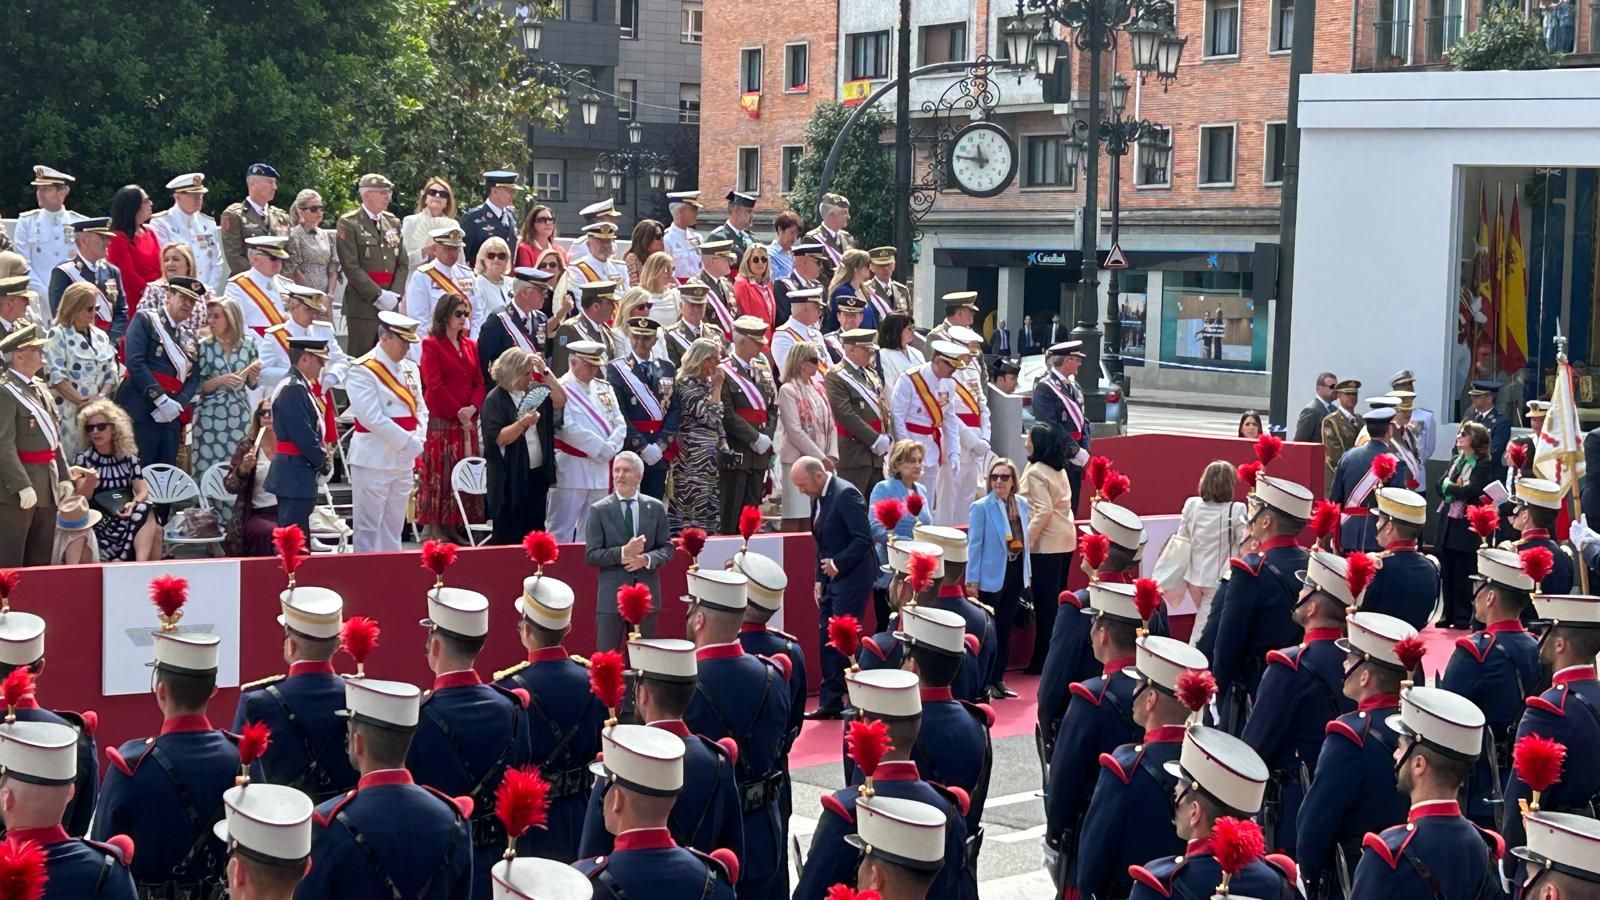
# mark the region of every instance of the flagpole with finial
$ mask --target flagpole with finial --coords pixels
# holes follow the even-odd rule
[[[1556,392],[1561,391],[1561,380],[1566,377],[1565,403],[1560,411],[1563,440],[1570,444],[1571,438],[1576,436],[1576,410],[1574,404],[1575,399],[1567,353],[1568,338],[1562,334],[1558,319],[1553,340],[1556,350],[1557,373],[1556,378]],[[1559,461],[1564,470],[1560,481],[1566,493],[1569,518],[1572,522],[1577,522],[1582,514],[1579,499],[1577,474],[1582,458],[1581,452],[1568,449],[1560,454]],[[1572,545],[1569,536],[1567,543],[1574,555],[1580,593],[1589,594],[1588,567],[1583,558],[1581,548]],[[1546,427],[1550,426],[1550,417],[1546,418]]]

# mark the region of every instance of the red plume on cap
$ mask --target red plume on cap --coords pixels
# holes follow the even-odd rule
[[[1253,449],[1257,460],[1263,468],[1276,460],[1281,454],[1284,441],[1281,437],[1267,433],[1261,433],[1254,442]]]
[[[1318,540],[1325,540],[1333,535],[1337,530],[1340,523],[1341,509],[1339,505],[1327,500],[1319,500],[1313,507],[1311,522],[1313,533]]]
[[[1190,670],[1182,673],[1178,676],[1175,687],[1177,697],[1183,705],[1195,713],[1201,712],[1211,701],[1217,692],[1217,683],[1212,673],[1207,670]]]
[[[1090,533],[1079,538],[1078,547],[1091,570],[1098,570],[1105,562],[1109,554],[1110,542],[1108,535],[1096,533]]]
[[[535,564],[538,574],[542,574],[542,567],[556,563],[559,556],[559,545],[554,535],[547,531],[535,530],[524,536],[523,545],[526,556]]]
[[[270,725],[265,722],[249,722],[244,725],[240,732],[239,751],[241,773],[235,784],[249,784],[249,767],[263,757],[271,742],[271,734]]]
[[[745,506],[741,512],[738,524],[738,530],[747,546],[751,537],[759,531],[762,523],[762,516],[759,508],[755,506]]]
[[[857,618],[852,615],[835,615],[829,618],[827,625],[828,640],[827,645],[846,657],[853,668],[860,642],[861,627]]]
[[[1097,491],[1104,484],[1105,480],[1112,470],[1112,464],[1109,458],[1102,456],[1092,456],[1087,463],[1085,473],[1087,478]]]
[[[1264,467],[1258,462],[1247,462],[1237,468],[1239,480],[1247,493],[1254,490]]]
[[[708,539],[707,532],[702,528],[690,526],[683,529],[679,534],[677,540],[677,545],[690,559],[690,568],[698,568],[698,557],[703,550]]]
[[[1528,459],[1529,445],[1518,442],[1511,442],[1507,448],[1506,452],[1512,468],[1519,471],[1525,467]]]
[[[188,598],[188,579],[170,575],[161,575],[151,580],[149,587],[151,600],[157,608],[163,631],[174,631],[182,614],[182,609]]]
[[[841,883],[831,886],[826,892],[824,900],[882,900],[879,892],[871,890],[857,890],[845,884]]]
[[[1558,741],[1530,734],[1517,741],[1513,750],[1513,764],[1515,775],[1532,789],[1532,799],[1528,809],[1538,809],[1540,794],[1559,781],[1568,747]]]
[[[443,586],[443,577],[446,570],[457,561],[458,549],[456,545],[448,542],[429,539],[424,542],[421,549],[421,554],[422,567],[432,572],[436,578],[435,587]]]
[[[1536,588],[1554,569],[1554,557],[1552,551],[1544,547],[1532,547],[1519,552],[1519,557],[1522,570],[1535,582]]]
[[[0,843],[0,896],[8,900],[41,900],[48,878],[46,853],[36,841],[8,839]]]
[[[908,494],[904,502],[908,513],[914,517],[920,516],[924,506],[924,498],[918,493],[913,492]]]
[[[354,659],[357,665],[357,676],[364,675],[364,664],[371,651],[377,646],[381,631],[376,620],[365,616],[354,616],[345,620],[341,629],[340,640],[340,648]]]
[[[7,710],[5,721],[9,724],[15,721],[15,710],[35,694],[35,676],[29,668],[20,666],[12,670],[0,684],[0,695],[3,699]]]
[[[898,498],[885,498],[873,503],[873,512],[876,519],[892,536],[898,524],[904,517],[907,511],[905,504]]]
[[[908,581],[914,592],[920,593],[931,585],[933,577],[938,561],[934,556],[924,553],[912,553],[909,559],[908,570]],[[911,599],[915,600],[915,593]]]
[[[860,790],[861,796],[872,796],[872,778],[884,755],[893,748],[886,723],[880,720],[854,720],[849,723],[846,732],[846,743],[849,756],[866,779]]]
[[[1426,653],[1426,647],[1422,638],[1418,635],[1411,635],[1397,642],[1394,647],[1395,654],[1406,673],[1411,674],[1419,671]]]
[[[21,580],[21,572],[15,569],[2,569],[0,573],[0,609],[8,609],[10,596],[15,591]]]
[[[290,586],[293,587],[297,569],[303,560],[306,546],[305,536],[299,526],[292,525],[273,528],[272,541],[279,559],[280,567],[288,577]]]
[[[1499,525],[1499,513],[1492,503],[1487,501],[1481,504],[1469,506],[1467,510],[1467,516],[1470,529],[1482,539],[1486,541],[1491,540]]]
[[[1393,478],[1399,461],[1393,455],[1385,453],[1375,455],[1371,463],[1370,470],[1381,485]]]
[[[1143,622],[1147,624],[1164,601],[1159,584],[1155,580],[1148,578],[1138,578],[1135,583],[1134,603],[1139,616]]]
[[[1213,854],[1222,871],[1223,879],[1217,890],[1226,895],[1229,879],[1261,856],[1265,848],[1264,836],[1260,826],[1253,821],[1221,816],[1214,824],[1211,839]]]
[[[1107,501],[1115,501],[1131,489],[1131,479],[1125,474],[1113,471],[1109,473],[1104,484],[1100,488],[1100,497]]]
[[[617,607],[619,616],[633,627],[633,638],[637,640],[639,626],[651,610],[652,594],[648,585],[640,583],[621,586],[617,593]]]
[[[509,845],[503,857],[509,859],[515,857],[515,846],[518,839],[532,827],[546,827],[548,818],[549,794],[551,786],[534,766],[506,769],[494,796],[494,813],[506,830]]]
[[[1359,603],[1363,593],[1371,583],[1377,570],[1377,564],[1371,557],[1362,552],[1357,551],[1351,553],[1347,558],[1347,566],[1346,581],[1349,588],[1354,602]]]
[[[591,691],[611,713],[613,721],[625,697],[624,663],[622,655],[613,649],[596,653],[590,659],[589,671]]]

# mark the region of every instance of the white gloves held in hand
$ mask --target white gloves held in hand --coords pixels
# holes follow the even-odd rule
[[[22,510],[29,510],[34,508],[37,503],[37,495],[35,489],[30,486],[22,488],[18,493],[19,503]]]
[[[663,454],[661,448],[655,444],[647,444],[641,450],[640,455],[646,465],[654,465],[662,459]]]
[[[752,446],[754,451],[758,454],[765,454],[772,448],[772,442],[771,438],[764,434],[760,434]]]
[[[886,455],[892,444],[891,440],[888,435],[880,435],[872,445],[871,449],[872,455],[881,456]]]
[[[381,309],[387,311],[394,311],[399,307],[401,299],[398,294],[390,290],[381,290],[373,303]]]
[[[164,395],[154,403],[155,408],[151,418],[160,423],[166,423],[176,420],[182,415],[183,407],[169,396]]]
[[[1078,452],[1072,458],[1070,462],[1074,465],[1080,467],[1084,467],[1090,458],[1088,451],[1080,446]]]

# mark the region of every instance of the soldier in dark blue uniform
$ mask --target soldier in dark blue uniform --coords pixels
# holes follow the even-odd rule
[[[1466,777],[1483,745],[1483,714],[1469,701],[1446,690],[1413,686],[1402,691],[1400,715],[1390,717],[1388,725],[1401,735],[1395,755],[1398,789],[1411,803],[1407,822],[1364,837],[1362,855],[1354,876],[1352,898],[1382,897],[1397,900],[1432,900],[1438,898],[1496,898],[1502,894],[1497,864],[1506,846],[1498,834],[1477,828],[1462,815],[1457,799]]]
[[[472,803],[471,821],[474,851],[473,897],[485,900],[490,896],[489,869],[508,841],[502,822],[494,814],[494,794],[506,770],[529,763],[528,692],[484,683],[474,667],[489,630],[489,601],[484,595],[464,589],[440,586],[430,589],[427,598],[428,617],[420,624],[429,629],[425,653],[430,670],[436,675],[431,691],[422,699],[420,721],[409,748],[406,765],[417,783],[449,796],[467,797]]]
[[[960,669],[977,665],[969,650],[961,618],[946,610],[919,605],[903,608],[897,638],[905,644],[908,668],[919,676],[923,727],[927,735],[912,748],[912,758],[925,780],[965,791],[969,799],[966,820],[970,859],[976,860],[982,841],[982,813],[989,789],[993,754],[989,731],[995,716],[989,705],[955,699],[951,688]]]
[[[195,305],[205,294],[205,286],[192,277],[172,276],[168,280],[166,300],[161,308],[142,311],[131,318],[123,350],[128,373],[112,397],[127,412],[133,424],[141,464],[175,464],[183,425],[189,420],[193,401],[201,383],[197,339],[186,323]]]
[[[1356,710],[1329,721],[1315,768],[1316,775],[1297,813],[1295,855],[1302,878],[1312,898],[1347,898],[1365,833],[1381,829],[1404,815],[1406,804],[1395,790],[1394,753],[1399,738],[1386,721],[1398,712],[1401,681],[1409,676],[1395,645],[1416,635],[1416,630],[1403,621],[1383,614],[1358,611],[1348,618],[1349,637],[1338,642],[1345,653],[1343,695],[1356,703]]]
[[[54,722],[21,720],[0,726],[0,790],[7,794],[8,804],[4,814],[8,840],[15,842],[34,841],[43,849],[48,880],[46,896],[102,900],[133,900],[137,895],[128,864],[135,848],[133,842],[124,835],[109,836],[104,843],[70,837],[62,822],[78,773],[79,732],[70,725]]]
[[[318,384],[321,372],[329,357],[325,338],[289,338],[290,374],[277,384],[272,400],[273,431],[277,444],[277,453],[264,487],[278,498],[277,521],[279,526],[297,525],[308,535],[310,513],[318,498],[318,478],[331,472],[331,460],[323,443],[324,411],[313,387]]]
[[[614,848],[610,855],[582,859],[574,865],[592,881],[596,900],[652,900],[656,898],[698,898],[702,900],[733,900],[745,860],[720,847],[710,855],[677,844],[668,825],[684,783],[685,740],[666,730],[645,725],[612,725],[603,732],[603,754],[593,767],[597,775],[609,782],[603,790],[602,813],[606,829],[614,835]]]
[[[1376,506],[1376,490],[1381,487],[1404,487],[1412,476],[1405,465],[1390,450],[1395,410],[1389,407],[1379,407],[1369,410],[1363,415],[1368,441],[1345,452],[1336,465],[1328,498],[1343,507],[1344,515],[1340,529],[1339,546],[1342,551],[1377,551],[1379,547],[1373,512]],[[1373,461],[1380,455],[1387,455],[1396,462],[1394,471],[1387,480],[1380,481],[1373,469]]]
[[[514,171],[496,170],[482,173],[487,196],[484,202],[465,211],[460,221],[465,234],[465,252],[468,263],[474,263],[479,247],[490,237],[499,236],[512,248],[516,247],[518,226],[515,204],[518,192],[525,190]]]
[[[466,797],[451,798],[430,787],[416,784],[404,764],[420,717],[420,690],[410,684],[355,676],[346,680],[349,753],[360,776],[356,789],[319,805],[315,812],[311,870],[296,892],[296,900],[341,900],[358,897],[402,897],[417,900],[469,900],[473,895],[473,850],[469,819],[474,804]]]
[[[216,836],[228,845],[227,885],[228,896],[242,900],[267,900],[291,895],[308,870],[312,845],[312,820],[315,808],[310,798],[297,789],[279,785],[246,783],[229,789],[223,796],[225,818],[215,826]]]
[[[1048,425],[1056,431],[1062,442],[1068,463],[1066,470],[1075,510],[1081,507],[1081,485],[1084,469],[1088,461],[1092,430],[1085,411],[1085,396],[1076,376],[1086,356],[1082,349],[1082,341],[1072,340],[1049,345],[1046,356],[1046,373],[1035,382],[1030,405],[1037,423]]]
[[[747,653],[772,658],[782,654],[788,661],[790,672],[790,714],[778,766],[783,775],[780,793],[780,813],[784,822],[788,822],[792,811],[792,787],[788,770],[788,756],[803,727],[808,686],[805,653],[795,636],[771,627],[769,622],[781,607],[788,580],[781,564],[767,556],[747,550],[734,554],[733,568],[747,577],[748,604],[740,627],[739,640]],[[788,863],[788,842],[784,843],[781,865],[786,871]]]
[[[51,711],[40,706],[36,692],[29,692],[11,713],[17,721],[54,723],[71,727],[78,733],[77,772],[72,796],[68,801],[60,822],[70,836],[80,837],[88,832],[100,781],[95,736],[98,719],[96,712]],[[45,668],[45,621],[39,616],[10,609],[8,601],[0,600],[0,680],[19,667],[29,668],[37,677]]]
[[[1553,569],[1539,584],[1538,589],[1542,594],[1565,594],[1573,591],[1574,579],[1573,559],[1566,548],[1553,539],[1553,532],[1565,492],[1561,485],[1544,479],[1522,478],[1517,481],[1509,523],[1520,534],[1510,549],[1520,552],[1538,546],[1552,553]]]
[[[1489,380],[1473,380],[1468,391],[1472,412],[1466,420],[1479,422],[1487,428],[1490,434],[1490,461],[1497,471],[1502,471],[1504,454],[1511,437],[1511,421],[1496,407],[1496,395],[1503,386],[1501,382]]]
[[[1469,636],[1458,638],[1438,686],[1467,698],[1485,714],[1488,742],[1467,779],[1465,814],[1483,828],[1499,827],[1506,779],[1511,771],[1511,743],[1524,711],[1526,698],[1537,695],[1547,682],[1540,666],[1538,644],[1522,625],[1535,583],[1523,569],[1519,556],[1508,550],[1486,547],[1477,552],[1477,587],[1472,600],[1473,617],[1486,625]]]
[[[1305,630],[1301,643],[1266,653],[1267,666],[1241,738],[1265,760],[1271,773],[1261,818],[1269,850],[1292,852],[1296,845],[1294,830],[1300,802],[1312,778],[1327,723],[1355,706],[1341,691],[1345,653],[1334,643],[1342,637],[1347,609],[1357,601],[1346,578],[1346,561],[1333,553],[1313,552],[1301,577],[1304,585],[1293,612],[1294,621]]]
[[[860,798],[854,807],[858,818],[856,834],[846,836],[845,841],[862,853],[856,876],[856,883],[861,891],[874,891],[888,898],[925,898],[944,863],[946,838],[946,815],[943,809],[920,801],[874,796]]]
[[[940,545],[925,541],[899,539],[887,545],[886,555],[888,562],[879,570],[891,574],[887,588],[888,602],[891,612],[886,621],[877,623],[880,631],[863,639],[855,661],[858,668],[864,670],[901,667],[904,660],[902,643],[895,638],[894,632],[899,628],[898,621],[905,608],[934,599],[944,571],[943,550]],[[930,582],[919,591],[909,581],[912,556],[921,556],[931,558]],[[975,640],[967,643],[976,663]],[[959,692],[972,689],[970,677]]]
[[[1430,623],[1440,590],[1440,570],[1436,559],[1418,551],[1418,544],[1426,519],[1426,500],[1420,495],[1406,488],[1382,487],[1377,490],[1377,539],[1384,549],[1374,556],[1382,562],[1364,593],[1360,607],[1362,611],[1389,615],[1406,622],[1419,632]]]
[[[600,736],[607,710],[591,692],[586,659],[569,654],[561,641],[570,632],[574,595],[569,585],[547,575],[537,574],[524,580],[523,595],[514,602],[519,612],[518,634],[529,655],[526,661],[495,675],[498,686],[528,693],[528,726],[531,740],[529,758],[550,785],[547,827],[531,830],[518,841],[519,853],[567,862],[578,859],[583,823],[593,783],[588,767],[600,749]]]
[[[1177,777],[1164,766],[1177,760],[1191,710],[1177,697],[1178,679],[1185,674],[1203,672],[1208,664],[1203,654],[1183,642],[1156,636],[1144,636],[1137,641],[1136,667],[1122,671],[1136,682],[1131,704],[1134,720],[1144,733],[1137,742],[1126,743],[1098,757],[1100,769],[1080,833],[1075,869],[1075,886],[1081,898],[1126,897],[1133,887],[1129,868],[1149,860],[1183,853],[1185,843],[1163,825],[1172,817]]]
[[[855,885],[861,853],[849,839],[858,832],[858,801],[867,796],[919,801],[933,807],[946,817],[943,864],[926,896],[932,900],[975,900],[978,892],[974,873],[966,856],[966,793],[937,786],[923,779],[916,763],[909,759],[921,729],[921,706],[919,682],[916,674],[898,669],[846,673],[849,702],[866,718],[883,722],[887,727],[891,748],[885,752],[872,777],[822,798],[822,812],[794,894],[794,900],[823,900],[832,884]]]
[[[281,614],[277,619],[284,628],[283,653],[289,672],[243,685],[232,729],[237,733],[249,722],[266,722],[274,737],[260,761],[266,782],[294,787],[308,794],[315,804],[353,789],[357,778],[344,748],[345,724],[336,713],[344,708],[344,681],[335,673],[331,660],[338,649],[343,607],[342,598],[334,591],[322,587],[297,586],[280,593]]]
[[[716,740],[731,737],[738,747],[736,774],[742,800],[745,846],[738,885],[739,900],[763,900],[788,897],[788,872],[781,867],[788,823],[781,818],[781,787],[786,773],[779,766],[790,728],[790,666],[785,656],[769,658],[747,654],[737,638],[747,601],[747,577],[734,571],[696,570],[688,573],[689,605],[686,631],[697,646],[698,688],[683,718],[691,732]]]
[[[67,288],[75,283],[89,283],[96,287],[106,302],[102,305],[97,304],[95,315],[97,326],[106,330],[113,346],[120,347],[131,317],[143,298],[128,298],[120,268],[106,259],[106,249],[110,240],[116,233],[111,227],[109,217],[81,219],[70,224],[77,252],[48,272],[48,309],[52,317],[58,311],[61,299]],[[97,258],[93,262],[84,256],[86,249]]]
[[[139,851],[131,860],[133,877],[141,892],[176,898],[206,898],[221,882],[225,860],[224,847],[211,830],[223,816],[221,796],[240,773],[237,737],[212,727],[205,712],[216,685],[220,639],[214,634],[175,630],[181,611],[162,617],[162,629],[154,632],[155,699],[165,718],[158,737],[130,741],[106,752],[109,762],[94,813],[92,836],[99,842],[123,833],[134,840]]]
[[[684,743],[683,780],[667,824],[677,844],[707,854],[722,849],[744,857],[743,816],[735,772],[738,749],[731,737],[717,742],[692,733],[681,718],[693,698],[698,680],[694,644],[683,639],[643,639],[628,641],[628,659],[634,675],[636,716],[640,721],[678,736]],[[580,857],[605,856],[613,851],[613,835],[607,830],[603,811],[609,783],[602,779],[592,793],[584,822]]]
[[[955,613],[963,619],[966,631],[977,644],[977,667],[958,683],[957,699],[975,703],[987,700],[986,674],[992,671],[996,654],[1001,653],[1000,642],[994,627],[993,611],[966,594],[967,541],[965,531],[946,526],[921,525],[914,526],[914,539],[939,545],[943,551],[943,570],[938,591],[932,599],[917,601],[930,607],[945,609]]]
[[[1129,869],[1134,885],[1130,900],[1164,900],[1171,897],[1210,898],[1223,882],[1221,867],[1217,860],[1215,826],[1219,818],[1249,819],[1260,810],[1268,772],[1265,764],[1249,746],[1221,731],[1200,726],[1188,726],[1177,761],[1167,763],[1165,768],[1178,779],[1175,809],[1176,837],[1188,843],[1182,855],[1161,857]],[[1271,855],[1255,858],[1229,879],[1226,894],[1263,900],[1299,898],[1291,862]]]
[[[605,374],[614,391],[627,424],[624,449],[638,453],[646,464],[640,490],[647,495],[665,500],[667,474],[672,455],[676,453],[675,438],[682,411],[672,389],[676,370],[670,361],[651,358],[652,351],[659,338],[659,324],[644,315],[628,318],[627,327],[631,350],[606,365]]]
[[[1600,651],[1600,597],[1575,595],[1540,597],[1533,598],[1539,621],[1547,623],[1539,644],[1540,660],[1552,673],[1552,687],[1526,700],[1527,708],[1517,728],[1516,741],[1532,733],[1565,744],[1567,754],[1560,781],[1542,793],[1539,808],[1550,811],[1588,813],[1600,795],[1600,768],[1593,764],[1600,755],[1600,681],[1596,680],[1595,660]],[[1519,813],[1519,802],[1530,799],[1530,788],[1513,772],[1508,783],[1502,832],[1511,844],[1523,843],[1523,825]]]
[[[1141,738],[1143,731],[1134,720],[1132,697],[1136,684],[1132,678],[1117,674],[1136,663],[1136,629],[1144,625],[1134,603],[1134,586],[1096,583],[1090,585],[1088,609],[1081,611],[1093,616],[1090,637],[1096,659],[1105,666],[1102,675],[1071,685],[1071,697],[1057,735],[1051,758],[1045,795],[1047,855],[1059,854],[1055,868],[1057,884],[1068,885],[1076,882],[1071,868],[1077,861],[1082,822],[1092,796],[1100,755]]]
[[[1526,816],[1527,832],[1526,845],[1512,848],[1510,853],[1528,864],[1529,873],[1520,886],[1521,896],[1541,900],[1586,900],[1600,894],[1600,822],[1587,816],[1556,812],[1532,811]]]

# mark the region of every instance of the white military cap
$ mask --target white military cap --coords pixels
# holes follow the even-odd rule
[[[393,728],[413,728],[418,724],[421,690],[408,683],[367,678],[348,678],[345,682],[346,709],[340,714],[360,722]]]
[[[418,330],[421,324],[418,320],[394,311],[380,310],[378,314],[378,321],[383,330],[396,336],[408,343],[419,343]]]
[[[957,369],[964,368],[966,364],[962,357],[970,356],[970,352],[965,345],[949,340],[936,340],[929,342],[928,347],[936,357],[942,358]]]
[[[1299,484],[1285,479],[1263,474],[1258,476],[1254,494],[1262,503],[1297,519],[1307,520],[1311,518],[1313,499],[1310,490]]]
[[[590,765],[591,771],[598,775],[615,779],[617,783],[636,792],[652,796],[673,796],[683,788],[683,761],[686,751],[684,741],[676,735],[663,729],[644,725],[619,724],[602,730],[602,757]]]
[[[1477,552],[1477,572],[1469,577],[1476,581],[1485,581],[1514,590],[1532,592],[1537,586],[1532,577],[1523,571],[1521,558],[1517,552],[1499,548],[1480,548]]]
[[[1533,601],[1537,617],[1553,626],[1578,627],[1600,627],[1600,597],[1576,594],[1558,595],[1546,595],[1534,594]]]
[[[336,638],[340,635],[342,624],[343,601],[341,595],[328,588],[311,586],[298,586],[280,593],[281,612],[277,619],[278,623],[287,629],[310,639],[323,640]]]
[[[567,343],[568,352],[572,355],[597,365],[604,365],[606,361],[605,354],[606,349],[605,345],[595,341],[582,340]]]
[[[439,630],[459,638],[474,639],[487,635],[489,628],[489,601],[485,595],[471,590],[449,587],[436,587],[429,590],[427,598],[428,617],[420,621],[421,626]]]
[[[1537,478],[1519,478],[1516,487],[1516,502],[1529,505],[1555,510],[1560,508],[1562,498],[1565,493],[1563,486],[1549,480]]]
[[[915,673],[902,669],[877,669],[847,672],[846,679],[850,704],[873,718],[890,719],[904,719],[921,715],[919,679]]]
[[[701,192],[697,190],[692,191],[685,191],[671,192],[666,194],[669,206],[679,204],[688,204],[700,209],[701,204],[699,200]]]
[[[748,602],[748,578],[740,572],[720,569],[698,569],[685,573],[689,595],[696,601],[712,608],[727,612],[743,612]]]
[[[194,193],[203,194],[209,190],[204,186],[205,177],[203,173],[194,172],[176,176],[165,185],[168,190],[178,193]]]
[[[1189,782],[1198,790],[1231,812],[1247,817],[1253,816],[1260,810],[1269,773],[1266,765],[1255,750],[1241,740],[1217,729],[1195,725],[1186,729],[1179,760],[1164,764],[1167,772]]]
[[[924,540],[900,540],[887,544],[887,554],[890,570],[902,574],[909,574],[910,559],[915,553],[932,557],[935,561],[933,576],[938,579],[944,575],[944,548],[939,544]]]
[[[1368,398],[1364,401],[1371,410],[1384,409],[1394,410],[1401,405],[1401,398],[1391,395],[1384,395]]]
[[[11,610],[0,613],[0,663],[12,666],[32,665],[44,656],[45,640],[45,621],[35,614]]]
[[[232,848],[236,846],[245,856],[270,863],[295,863],[310,857],[314,804],[302,791],[288,786],[261,783],[237,785],[223,794],[224,818],[213,826],[214,834]]]
[[[571,623],[575,597],[573,589],[566,583],[547,575],[535,575],[524,579],[522,596],[517,599],[514,605],[521,614],[538,626],[557,631],[567,628]]]
[[[762,609],[774,611],[780,609],[788,579],[783,567],[775,560],[762,554],[746,550],[736,553],[733,558],[735,570],[746,576],[749,603]]]
[[[786,295],[792,305],[795,302],[821,302],[823,291],[823,287],[819,287],[805,288],[789,291]]]
[[[959,657],[965,655],[965,622],[956,612],[923,606],[907,606],[901,610],[899,630],[893,632],[895,638],[903,642],[928,648],[945,654]]]
[[[1130,584],[1091,582],[1088,586],[1088,594],[1089,606],[1078,611],[1084,614],[1097,617],[1104,616],[1134,625],[1143,625],[1143,620],[1139,614],[1135,600],[1136,587]]]
[[[1590,817],[1569,813],[1534,810],[1523,817],[1527,845],[1511,849],[1513,856],[1544,869],[1556,871],[1590,883],[1600,882],[1600,821]],[[1541,873],[1529,873],[1533,878]]]
[[[580,216],[584,217],[619,215],[614,208],[614,200],[611,198],[607,198],[582,208],[579,212]]]
[[[857,831],[845,838],[847,843],[870,856],[878,857],[895,864],[926,872],[936,871],[942,867],[945,854],[946,814],[932,805],[914,800],[875,795],[858,799],[856,805]]]
[[[153,632],[154,644],[154,659],[152,664],[158,669],[186,674],[207,675],[215,673],[218,668],[220,637],[214,634],[198,632],[157,630]]]
[[[1126,507],[1107,501],[1098,501],[1091,506],[1089,525],[1083,530],[1104,535],[1114,544],[1130,552],[1138,550],[1144,541],[1144,527],[1141,518]]]
[[[692,642],[682,639],[662,639],[642,638],[627,642],[629,663],[632,668],[642,675],[660,681],[683,683],[694,683],[697,679],[697,667],[696,648]]]
[[[954,527],[933,525],[924,525],[919,523],[913,527],[914,540],[935,543],[943,550],[943,560],[954,563],[966,563],[968,559],[968,537],[966,533]]]
[[[1134,667],[1122,670],[1125,675],[1151,683],[1170,695],[1176,691],[1178,678],[1186,672],[1199,672],[1208,669],[1208,661],[1204,653],[1182,641],[1154,635],[1146,635],[1136,640],[1136,663]]]
[[[1314,589],[1331,595],[1345,607],[1358,606],[1359,598],[1354,597],[1347,579],[1348,563],[1345,558],[1333,553],[1322,551],[1316,551],[1309,555],[1306,570],[1297,574],[1301,583]]]
[[[534,857],[519,857],[498,862],[491,868],[492,900],[593,900],[593,887],[587,876],[570,865],[553,860]]]
[[[44,186],[69,185],[75,182],[75,177],[50,167],[36,164],[33,168],[33,179],[30,186]]]
[[[0,769],[6,775],[32,784],[59,785],[74,783],[77,772],[77,729],[61,723],[28,721],[18,721],[0,726]]]
[[[1389,615],[1372,612],[1355,611],[1347,617],[1348,636],[1336,641],[1338,647],[1348,653],[1355,653],[1367,661],[1399,671],[1405,670],[1395,650],[1396,645],[1403,640],[1417,635],[1417,631],[1408,623]]]
[[[976,331],[964,326],[953,326],[946,331],[950,340],[968,347],[975,343],[982,343],[983,339]]]
[[[1414,686],[1401,692],[1400,714],[1390,716],[1386,722],[1392,730],[1416,740],[1426,747],[1456,759],[1475,760],[1482,752],[1485,717],[1479,707],[1463,696],[1440,688]]]
[[[280,259],[286,259],[288,255],[286,248],[287,238],[281,235],[262,235],[244,239],[245,243],[250,250],[261,252]]]
[[[441,246],[460,247],[465,244],[465,234],[463,229],[454,223],[429,230],[429,236],[432,242]]]
[[[1377,504],[1379,512],[1397,520],[1415,524],[1424,524],[1426,520],[1426,502],[1424,497],[1408,489],[1393,487],[1380,487],[1377,491]]]

